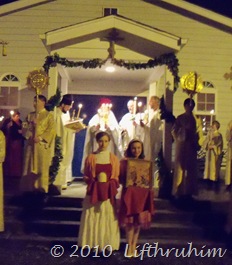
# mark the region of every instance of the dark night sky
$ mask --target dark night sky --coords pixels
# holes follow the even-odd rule
[[[226,16],[232,18],[232,10],[231,6],[232,0],[184,0],[187,2],[198,5],[202,7],[213,11]]]
[[[186,0],[184,1],[189,2],[203,7],[210,10],[214,11],[218,13],[229,17],[232,18],[232,11],[231,4],[232,0]],[[17,1],[18,0],[0,0],[0,5],[4,5],[4,4]]]

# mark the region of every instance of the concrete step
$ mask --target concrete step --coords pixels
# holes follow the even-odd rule
[[[35,236],[35,240],[63,242],[70,244],[76,242],[76,237],[78,234],[83,198],[70,197],[66,196],[58,196],[48,197],[43,207],[39,207],[36,212],[32,209],[39,204],[38,198],[23,197],[13,197],[10,195],[5,195],[5,210],[6,230],[6,234],[10,238],[17,237],[18,239],[26,237],[26,240],[30,240],[31,237]],[[167,245],[173,245],[173,242],[180,242],[184,245],[188,242],[199,242],[199,246],[203,242],[210,242],[213,244],[217,243],[223,244],[225,237],[223,232],[226,219],[225,208],[227,207],[225,201],[213,202],[206,200],[200,201],[196,201],[191,204],[181,204],[167,200],[155,198],[154,203],[156,212],[150,229],[141,231],[140,238],[141,242],[162,242]],[[125,240],[125,233],[122,228],[121,233],[122,240]],[[26,206],[27,211],[21,206]],[[0,239],[5,237],[0,234]],[[30,211],[32,211],[32,215],[30,215]]]
[[[6,222],[6,232],[12,232],[17,233],[17,231],[22,234],[25,233],[27,234],[36,233],[43,236],[53,236],[58,238],[65,237],[70,237],[78,234],[79,229],[80,221],[60,220],[43,220],[39,219],[37,220],[33,220],[21,221],[13,219],[7,219]],[[141,230],[140,237],[146,239],[155,239],[156,237],[170,239],[195,240],[204,238],[207,239],[210,235],[208,231],[198,226],[191,223],[176,223],[165,221],[167,222],[152,222],[150,229],[145,230]],[[121,235],[125,238],[125,233],[123,229],[121,229]],[[214,229],[210,229],[214,231],[214,235],[216,233]],[[221,239],[218,236],[217,240]]]
[[[199,224],[206,224],[209,222],[214,223],[217,225],[225,223],[226,216],[221,213],[212,213],[203,211],[201,212],[186,212],[176,209],[171,210],[167,209],[157,209],[153,217],[153,222],[165,222],[167,221],[171,223],[178,223],[193,222]],[[43,220],[66,221],[64,220],[75,221],[79,221],[82,213],[82,208],[78,207],[46,206],[41,211],[39,214],[39,219]],[[18,217],[22,214],[22,208],[14,205],[7,205],[5,208],[5,218],[8,219]]]

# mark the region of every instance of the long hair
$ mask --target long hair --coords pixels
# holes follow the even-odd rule
[[[129,143],[127,148],[124,153],[124,156],[128,158],[133,158],[133,155],[131,151],[131,147],[133,143],[137,143],[137,142],[141,144],[142,148],[142,151],[139,157],[137,158],[140,159],[144,159],[145,155],[144,154],[144,149],[143,142],[138,139],[132,139]]]

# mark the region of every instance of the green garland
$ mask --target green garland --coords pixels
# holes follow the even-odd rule
[[[54,182],[59,170],[60,166],[60,162],[61,162],[63,158],[62,153],[62,148],[61,137],[58,137],[56,134],[55,140],[54,157],[53,155],[51,166],[50,164],[49,173],[49,184],[51,184]],[[49,100],[47,101],[46,108],[49,111],[53,111],[56,106],[58,106],[61,100],[61,91],[58,87],[55,95],[51,96]]]
[[[61,100],[61,90],[58,88],[57,87],[56,94],[52,96],[51,96],[47,102],[46,107],[47,110],[49,111],[53,111],[56,106],[58,106]]]
[[[49,184],[52,184],[54,182],[59,170],[60,166],[60,162],[61,162],[63,158],[62,154],[62,150],[61,137],[56,136],[55,139],[55,147],[54,156],[53,156],[51,165],[49,169]]]
[[[112,64],[114,64],[120,67],[123,67],[129,70],[135,70],[153,68],[157,66],[166,65],[172,74],[174,78],[174,91],[176,91],[177,90],[180,79],[178,75],[179,69],[178,70],[179,63],[174,53],[170,53],[168,54],[164,54],[154,59],[149,60],[145,63],[126,62],[123,60],[112,59]],[[78,67],[82,67],[86,69],[91,68],[89,69],[99,68],[103,66],[105,64],[106,60],[99,59],[95,59],[83,61],[69,61],[69,60],[65,58],[61,58],[56,52],[55,54],[51,56],[47,56],[45,62],[43,66],[44,70],[48,73],[49,69],[52,67],[56,67],[57,64],[60,64],[66,67],[71,67],[69,68]]]

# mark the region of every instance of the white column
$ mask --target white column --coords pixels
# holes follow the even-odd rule
[[[52,96],[56,94],[58,79],[58,72],[57,67],[51,67],[49,70],[49,78],[48,95],[48,99]]]

